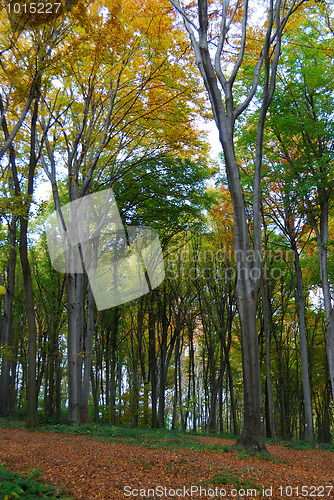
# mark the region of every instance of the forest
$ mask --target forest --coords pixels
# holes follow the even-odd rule
[[[0,418],[25,419],[28,429],[43,424],[93,424],[234,435],[241,447],[265,453],[266,438],[324,443],[333,442],[334,350],[334,206],[334,6],[331,0],[197,0],[193,2],[173,0],[88,0],[36,3],[12,0],[3,4],[0,13],[1,110],[0,195]],[[111,188],[123,228],[146,227],[157,232],[164,263],[164,279],[136,299],[98,309],[90,274],[67,267],[71,253],[66,254],[64,272],[54,267],[46,232],[51,214],[61,214],[62,207]],[[209,132],[213,128],[219,136],[219,157],[212,155]],[[79,254],[84,245],[76,242]]]

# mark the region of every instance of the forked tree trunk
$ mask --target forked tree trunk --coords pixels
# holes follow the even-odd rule
[[[239,444],[245,447],[259,451],[265,451],[262,401],[256,316],[259,284],[261,269],[261,225],[260,212],[262,156],[265,118],[275,90],[276,76],[281,46],[281,39],[284,28],[289,18],[304,1],[292,0],[287,8],[286,3],[281,0],[269,0],[266,33],[261,52],[254,65],[252,86],[242,103],[236,106],[233,86],[244,59],[247,38],[249,6],[248,0],[235,2],[234,6],[227,0],[221,0],[218,13],[221,17],[219,33],[215,40],[215,49],[212,43],[212,32],[216,33],[218,25],[208,27],[211,20],[216,21],[216,16],[209,16],[208,0],[197,0],[197,17],[191,19],[178,0],[169,0],[175,9],[180,13],[190,37],[196,61],[208,94],[224,155],[228,183],[233,205],[235,229],[235,246],[237,269],[236,295],[241,327],[244,386],[244,422]],[[236,161],[233,138],[236,120],[248,107],[258,87],[262,64],[264,67],[261,102],[257,129],[253,191],[253,259],[250,253],[250,244],[243,195],[239,175],[239,167]],[[230,27],[236,20],[236,14],[241,24],[240,43],[235,64],[231,68],[231,61],[224,61],[224,51]]]
[[[248,449],[265,453],[264,428],[264,423],[260,369],[257,324],[257,311],[258,293],[261,271],[260,265],[261,233],[258,229],[254,243],[254,256],[251,252],[244,202],[239,176],[239,168],[235,161],[232,128],[229,135],[221,137],[227,165],[228,179],[234,210],[235,232],[235,249],[237,269],[236,297],[241,327],[241,336],[243,379],[244,411],[243,416],[243,424],[238,444]]]

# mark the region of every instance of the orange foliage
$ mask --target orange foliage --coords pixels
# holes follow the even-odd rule
[[[220,203],[212,208],[210,215],[210,217],[216,233],[219,246],[223,248],[227,255],[234,259],[234,220],[232,200],[228,189],[222,184],[219,189],[220,191]]]

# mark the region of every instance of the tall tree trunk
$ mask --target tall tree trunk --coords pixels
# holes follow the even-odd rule
[[[149,313],[149,368],[151,384],[151,394],[152,416],[152,428],[158,428],[157,415],[157,385],[156,362],[156,346],[155,329],[154,306],[154,292],[151,292],[150,308]]]
[[[185,414],[184,415],[183,409],[182,402],[183,404],[182,385],[182,376],[183,370],[181,364],[180,351],[180,347],[179,350],[179,360],[177,374],[178,372],[178,382],[179,386],[178,387],[178,394],[180,410],[181,427],[183,432],[187,431],[186,430],[187,424],[187,410]],[[180,333],[178,333],[177,338],[179,338]]]
[[[141,352],[143,332],[143,324],[144,310],[143,305],[144,303],[142,296],[139,301],[139,306],[137,316],[137,337],[136,342],[132,349],[133,355],[133,397],[131,413],[131,427],[138,427],[138,423],[139,417],[138,413],[139,411],[139,388],[138,365],[141,360]]]
[[[172,419],[172,423],[171,428],[174,430],[176,426],[177,411],[177,407],[179,402],[178,387],[178,372],[180,360],[180,339],[179,335],[177,339],[176,339],[174,355],[174,387],[173,404]]]
[[[34,300],[33,291],[31,271],[30,265],[28,260],[27,241],[27,234],[28,220],[21,217],[20,228],[20,255],[24,282],[28,329],[28,358],[27,403],[27,414],[26,427],[35,427],[38,425],[37,410],[37,393],[36,370],[36,353],[37,349],[36,345],[37,333],[35,318]]]
[[[111,362],[110,385],[110,423],[115,426],[116,420],[115,408],[116,390],[116,365],[117,345],[118,327],[119,313],[119,309],[117,306],[113,309],[113,313],[111,329]]]
[[[327,327],[327,355],[333,402],[334,402],[334,314],[330,289],[328,274],[327,251],[329,230],[328,229],[328,218],[329,210],[327,193],[323,190],[320,194],[320,219],[319,228],[314,219],[311,221],[317,238],[319,261],[321,282],[322,286],[325,308]]]
[[[15,281],[16,251],[15,247],[16,239],[16,227],[17,217],[13,214],[9,227],[9,257],[7,269],[7,282],[6,293],[4,296],[4,310],[2,320],[2,346],[6,349],[12,347],[13,337],[12,320],[13,300]],[[10,392],[10,361],[9,352],[3,354],[2,357],[0,381],[0,416],[7,416],[10,404],[9,400]]]
[[[98,423],[99,419],[99,412],[98,401],[97,386],[93,370],[93,367],[91,367],[91,373],[90,373],[92,388],[92,393],[94,405],[94,422],[97,423]]]
[[[81,418],[80,412],[81,406],[82,360],[82,340],[83,324],[84,308],[85,286],[85,276],[81,274],[66,273],[67,302],[68,324],[68,385],[69,407],[69,419],[70,425],[76,425],[80,424]]]
[[[88,297],[87,316],[86,339],[85,351],[84,372],[82,388],[82,392],[81,415],[80,419],[83,423],[88,421],[89,406],[88,408],[89,400],[90,386],[91,372],[92,362],[93,340],[95,325],[95,303],[93,293],[89,284],[88,285]]]
[[[282,33],[289,18],[300,4],[294,0],[287,7],[282,0],[270,0],[266,28],[266,33],[260,54],[254,65],[252,87],[242,103],[236,107],[233,85],[244,60],[248,27],[249,1],[236,2],[236,8],[229,8],[229,2],[221,2],[220,12],[221,16],[220,31],[217,38],[216,49],[211,45],[211,32],[217,28],[210,25],[209,4],[208,0],[197,0],[197,19],[191,21],[178,0],[170,0],[175,9],[181,14],[192,44],[196,61],[208,94],[224,155],[228,184],[233,204],[235,231],[235,246],[237,269],[236,296],[241,328],[244,394],[244,420],[239,445],[261,452],[265,452],[263,414],[257,327],[257,304],[261,270],[261,223],[260,212],[262,159],[265,118],[275,90],[276,76],[281,46]],[[239,173],[239,166],[236,161],[233,139],[236,119],[247,109],[258,87],[262,64],[264,67],[262,89],[262,96],[257,128],[254,178],[253,187],[253,257],[250,253],[250,244],[245,207]],[[227,75],[223,73],[230,65],[224,59],[224,51],[229,27],[235,20],[236,13],[241,14],[241,41],[235,63]],[[271,48],[274,40],[275,46]]]
[[[131,427],[135,428],[138,427],[138,405],[139,401],[138,380],[138,345],[133,346],[133,355],[134,357],[132,367],[133,372],[132,375],[132,395],[131,416]]]
[[[192,320],[188,327],[189,343],[189,376],[191,376],[191,381],[192,411],[193,424],[192,428],[195,433],[197,429],[197,416],[196,393],[196,388],[195,365],[195,352],[193,338],[193,325]]]
[[[264,323],[265,340],[266,352],[266,384],[267,406],[267,411],[269,434],[272,439],[276,439],[276,432],[274,419],[273,404],[273,393],[271,377],[271,357],[270,353],[271,333],[270,329],[271,327],[270,315],[269,294],[268,286],[267,273],[266,258],[264,264],[264,270],[262,282],[263,313]]]
[[[61,355],[58,351],[57,353],[56,360],[55,359],[56,381],[56,393],[55,397],[56,417],[56,421],[59,422],[61,421],[61,384],[62,380],[61,363]],[[59,350],[59,347],[57,347],[57,350]]]
[[[107,408],[110,404],[110,328],[106,328],[106,337],[105,358],[105,382],[106,402],[106,406]]]
[[[306,334],[305,315],[304,292],[302,272],[300,264],[299,254],[295,244],[292,248],[294,255],[294,262],[296,278],[298,313],[298,317],[300,340],[301,361],[303,394],[304,398],[304,416],[305,420],[304,425],[304,440],[312,443],[314,439],[313,428],[313,422],[312,407],[310,386],[309,379],[308,362],[307,345]]]
[[[163,318],[162,327],[162,335],[160,349],[160,356],[159,379],[159,407],[158,411],[159,419],[159,428],[165,428],[165,394],[166,374],[166,370],[167,344],[167,327],[166,323]]]
[[[257,294],[255,290],[250,293],[241,291],[237,301],[241,325],[242,351],[242,355],[244,394],[244,412],[243,425],[239,442],[248,449],[252,449],[263,452],[265,450],[263,413],[259,359],[256,318],[257,300]],[[247,291],[248,285],[248,279],[244,279],[244,286]]]
[[[221,354],[221,363],[219,371],[218,379],[216,380],[215,372],[212,373],[212,377],[211,388],[212,386],[211,399],[210,410],[207,424],[206,428],[206,432],[210,432],[211,430],[216,433],[217,431],[217,397],[220,392],[220,388],[222,387],[224,373],[226,365],[226,358]]]
[[[231,408],[231,412],[233,424],[233,432],[235,436],[238,434],[238,427],[237,422],[236,407],[234,393],[233,380],[231,367],[229,358],[228,354],[227,361],[227,369],[229,385],[230,400]]]
[[[27,414],[26,427],[36,427],[38,424],[37,409],[37,392],[36,371],[37,333],[35,315],[34,299],[31,270],[28,257],[28,243],[27,239],[28,223],[28,218],[30,206],[30,201],[28,201],[25,216],[20,216],[20,226],[19,249],[24,282],[28,329],[28,379],[27,402]],[[30,146],[30,154],[27,195],[32,197],[34,186],[34,178],[37,161],[35,149],[36,145],[36,133],[39,98],[36,98],[32,115],[31,123]]]
[[[53,418],[54,416],[54,405],[55,383],[55,354],[57,346],[56,332],[54,328],[50,333],[50,336],[47,347],[47,357],[45,373],[47,374],[48,383],[47,386],[47,392],[44,403],[45,407],[45,413],[48,417]]]

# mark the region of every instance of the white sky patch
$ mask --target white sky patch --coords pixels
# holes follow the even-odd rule
[[[52,191],[50,182],[48,181],[49,180],[45,181],[44,180],[38,184],[35,190],[34,197],[37,203],[41,203],[41,202],[49,200],[51,196]]]
[[[211,121],[203,124],[203,128],[207,131],[208,135],[208,139],[210,143],[211,151],[211,158],[214,160],[218,160],[218,155],[222,152],[222,148],[221,144],[219,140],[219,135],[218,130],[215,124],[214,120]]]
[[[312,306],[317,309],[324,307],[323,294],[321,287],[317,287],[312,290],[309,291],[309,299],[311,303]]]

